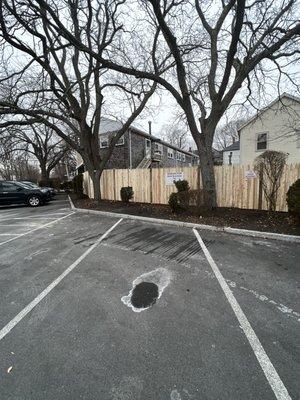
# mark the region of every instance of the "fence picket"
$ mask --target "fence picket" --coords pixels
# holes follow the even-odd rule
[[[189,183],[192,190],[202,186],[201,174],[198,173],[198,167],[194,167],[172,168],[153,168],[151,172],[150,169],[135,169],[129,170],[125,169],[105,170],[102,175],[100,183],[101,187],[102,198],[109,200],[120,200],[120,189],[124,186],[132,186],[134,193],[134,201],[147,203],[152,202],[158,204],[167,204],[170,194],[176,190],[175,185],[166,185],[165,178],[167,172],[183,172],[185,178]],[[258,205],[259,187],[259,177],[246,179],[244,174],[248,170],[253,170],[253,165],[242,165],[228,166],[215,166],[215,175],[217,191],[217,199],[219,207],[235,207],[242,208],[257,209]],[[277,206],[277,211],[287,211],[286,198],[286,193],[290,185],[295,181],[300,178],[300,164],[291,164],[285,166],[278,193]],[[87,172],[85,172],[83,182],[83,190],[89,197],[93,197],[93,186]],[[262,204],[262,208],[267,209],[266,199],[263,195]]]

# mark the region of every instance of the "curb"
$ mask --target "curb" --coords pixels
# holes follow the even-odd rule
[[[72,211],[73,210],[77,212],[91,214],[101,215],[109,217],[121,218],[133,220],[137,220],[145,222],[161,224],[180,227],[194,228],[196,229],[223,232],[231,234],[251,237],[256,238],[279,240],[292,243],[300,243],[300,236],[282,234],[242,229],[227,227],[218,227],[210,225],[200,224],[181,221],[170,220],[138,216],[127,214],[118,213],[102,211],[85,209],[75,207],[69,195],[68,197]]]

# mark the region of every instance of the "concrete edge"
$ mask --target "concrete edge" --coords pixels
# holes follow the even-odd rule
[[[145,222],[161,224],[180,227],[194,228],[202,230],[206,230],[213,231],[229,233],[230,234],[246,236],[256,238],[279,240],[294,243],[300,243],[300,236],[281,234],[269,232],[265,232],[250,230],[227,227],[220,227],[209,225],[193,223],[181,221],[161,219],[118,213],[104,211],[76,208],[69,195],[68,197],[72,211],[73,210],[77,212],[92,214],[101,215],[109,217],[121,218],[133,220],[137,220]]]

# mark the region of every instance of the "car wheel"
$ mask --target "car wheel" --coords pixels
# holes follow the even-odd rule
[[[32,207],[36,207],[40,205],[41,205],[41,201],[40,197],[36,195],[33,195],[29,197],[27,201],[28,205]]]

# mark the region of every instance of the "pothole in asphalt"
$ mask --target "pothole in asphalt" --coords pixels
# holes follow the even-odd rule
[[[122,302],[136,312],[140,312],[147,309],[156,303],[156,302],[161,296],[164,290],[169,284],[171,279],[171,275],[169,271],[163,268],[160,268],[144,274],[140,276],[133,281],[132,288],[128,295],[121,298]]]

